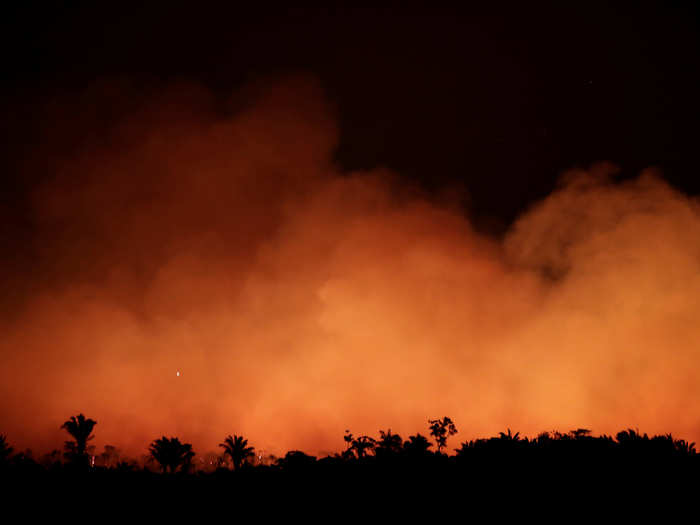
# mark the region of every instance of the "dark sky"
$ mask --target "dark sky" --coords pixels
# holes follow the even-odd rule
[[[690,194],[699,192],[697,151],[700,80],[697,8],[667,2],[655,4],[626,3],[617,7],[561,6],[477,8],[291,9],[268,12],[198,3],[126,8],[89,5],[26,7],[3,13],[2,34],[4,141],[4,204],[12,209],[12,221],[22,221],[22,200],[38,174],[21,172],[21,158],[32,155],[41,123],[33,107],[60,94],[80,92],[100,77],[118,77],[143,82],[186,79],[200,82],[224,96],[248,80],[301,70],[317,75],[338,109],[342,139],[336,157],[347,170],[387,166],[432,190],[457,185],[468,190],[466,208],[478,227],[498,234],[531,202],[549,193],[562,170],[607,159],[621,166],[621,176],[635,176],[643,167],[658,166],[671,183]]]

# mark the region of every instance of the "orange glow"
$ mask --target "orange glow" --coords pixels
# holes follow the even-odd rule
[[[212,98],[202,90],[180,86],[138,105],[105,136],[89,137],[79,151],[49,160],[54,175],[36,190],[37,270],[20,278],[24,299],[13,316],[2,321],[0,384],[2,431],[15,446],[45,451],[63,445],[61,423],[78,411],[97,420],[95,445],[113,444],[134,455],[144,453],[149,442],[161,435],[179,436],[200,453],[214,449],[226,434],[243,434],[254,447],[279,454],[291,448],[318,454],[342,449],[344,429],[375,435],[380,427],[404,434],[427,431],[427,419],[449,415],[461,431],[449,444],[511,428],[529,435],[552,429],[592,428],[595,433],[612,433],[627,427],[700,439],[700,415],[692,409],[700,400],[700,209],[697,201],[678,193],[651,172],[619,185],[608,180],[613,167],[605,164],[565,175],[561,187],[518,219],[503,240],[477,234],[457,207],[427,199],[385,170],[342,175],[331,158],[338,139],[333,111],[313,79],[293,78],[246,90],[229,118],[214,117]],[[120,91],[102,83],[86,96],[98,106],[111,103]],[[54,126],[76,125],[68,118]]]

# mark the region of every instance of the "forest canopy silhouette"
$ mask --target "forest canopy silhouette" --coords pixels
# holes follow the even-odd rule
[[[601,484],[601,476],[612,476],[642,474],[645,483],[671,475],[678,481],[697,474],[698,456],[694,443],[675,438],[670,434],[650,436],[635,429],[620,430],[615,436],[593,436],[589,429],[579,428],[566,433],[556,431],[540,433],[531,439],[509,429],[496,436],[463,441],[459,447],[447,450],[448,440],[460,432],[450,417],[428,420],[429,438],[419,432],[404,439],[389,429],[379,431],[379,439],[366,435],[355,435],[347,428],[343,437],[346,449],[318,458],[299,450],[289,450],[283,456],[265,455],[240,435],[229,435],[219,446],[224,449],[222,453],[197,453],[191,444],[174,437],[163,436],[152,441],[146,454],[138,460],[121,456],[119,449],[107,444],[103,453],[97,454],[95,447],[87,447],[97,422],[80,414],[70,418],[62,426],[75,440],[65,442],[63,461],[58,450],[36,459],[31,451],[15,452],[4,435],[0,435],[0,476],[14,477],[17,481],[58,482],[68,479],[86,481],[91,479],[100,486],[116,488],[127,481],[148,485],[150,490],[169,490],[168,486],[157,485],[153,475],[188,477],[201,480],[248,481],[252,489],[260,482],[266,483],[265,491],[288,490],[302,480],[318,483],[369,481],[376,473],[394,480],[407,476],[414,482],[425,483],[436,477],[462,485],[487,484],[488,479],[508,473],[512,475],[527,475],[532,483],[565,473],[587,483]]]
[[[223,99],[192,83],[148,86],[105,78],[77,96],[59,95],[34,109],[41,117],[35,154],[21,162],[27,173],[43,173],[31,196],[32,268],[17,268],[2,260],[3,278],[0,397],[14,401],[0,405],[1,429],[19,449],[51,450],[62,439],[60,425],[77,407],[100,418],[97,448],[114,443],[135,457],[157,436],[176,436],[195,450],[215,450],[232,429],[245,429],[245,437],[257,447],[278,454],[297,449],[318,456],[333,452],[346,428],[366,437],[389,422],[394,433],[407,436],[434,414],[450,413],[465,441],[511,428],[531,437],[546,428],[591,428],[610,436],[621,428],[643,428],[652,434],[700,437],[699,386],[696,373],[700,346],[700,208],[697,201],[666,184],[651,168],[632,180],[618,181],[616,167],[606,162],[565,172],[556,191],[523,213],[500,238],[477,232],[460,207],[462,190],[447,190],[436,196],[397,182],[397,175],[386,169],[344,173],[333,159],[339,136],[332,104],[312,76],[260,80]],[[369,441],[353,449],[362,457],[371,447]]]

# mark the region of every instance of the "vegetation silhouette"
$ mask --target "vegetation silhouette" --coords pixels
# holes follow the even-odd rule
[[[303,471],[315,466],[317,459],[315,456],[310,456],[299,450],[294,450],[286,453],[284,457],[277,459],[276,466],[282,469],[293,471]]]
[[[219,444],[219,447],[224,448],[224,454],[229,456],[232,464],[233,470],[240,470],[249,458],[254,457],[254,447],[248,445],[248,440],[234,434],[233,436],[230,435],[225,438],[224,442]]]
[[[107,467],[111,467],[119,463],[120,456],[120,452],[115,446],[109,445],[105,445],[104,450],[99,457],[101,466]]]
[[[429,450],[433,445],[428,439],[428,438],[419,433],[409,437],[408,440],[404,442],[403,449],[409,456],[416,457],[423,457],[431,455],[433,453]]]
[[[168,438],[164,436],[152,442],[149,448],[150,453],[154,460],[160,464],[161,468],[164,473],[174,473],[179,468],[185,472],[189,469],[191,461],[195,454],[192,449],[192,445],[187,443],[181,443],[177,437]]]
[[[0,433],[0,466],[4,466],[8,463],[9,459],[13,452],[13,448],[9,444],[5,435]]]
[[[412,505],[419,501],[434,501],[427,498],[433,491],[444,505],[456,504],[481,492],[488,492],[501,501],[516,497],[556,498],[563,493],[595,492],[600,499],[628,492],[648,491],[672,487],[676,498],[698,485],[700,478],[700,459],[694,443],[665,434],[650,436],[628,428],[613,435],[592,436],[590,429],[580,428],[563,433],[557,431],[543,432],[531,438],[509,429],[494,436],[465,441],[449,453],[446,439],[457,432],[453,421],[448,417],[429,421],[429,429],[436,442],[418,432],[404,440],[390,429],[378,431],[378,437],[364,435],[354,436],[348,429],[343,437],[345,451],[320,457],[293,449],[277,459],[268,454],[269,462],[250,462],[254,449],[243,436],[229,435],[219,446],[224,449],[223,455],[207,451],[197,463],[191,444],[163,436],[148,445],[149,454],[137,461],[126,458],[114,445],[105,445],[104,450],[86,470],[76,469],[72,458],[61,458],[60,450],[44,454],[38,462],[30,451],[15,452],[5,436],[0,434],[0,479],[31,488],[42,486],[48,491],[96,489],[105,494],[147,494],[150,501],[163,501],[178,497],[184,502],[198,494],[206,505],[220,506],[233,493],[239,502],[259,493],[270,501],[279,496],[292,495],[298,502],[330,494],[351,501],[369,501],[376,497],[384,503]],[[84,451],[93,427],[85,417],[68,420]],[[222,468],[219,459],[230,457],[231,468]],[[455,490],[454,498],[443,497],[447,490]],[[79,450],[77,440],[72,450]]]
[[[81,413],[77,416],[71,416],[69,420],[65,421],[60,429],[65,429],[74,439],[74,441],[65,441],[65,447],[66,451],[65,456],[68,461],[79,467],[86,467],[89,463],[89,458],[87,452],[87,442],[95,438],[92,432],[98,421],[87,418]]]
[[[438,453],[441,453],[442,449],[446,447],[448,437],[457,433],[458,431],[452,420],[448,417],[444,417],[441,419],[429,420],[430,426],[430,433],[434,438],[436,442],[438,450]]]
[[[345,442],[348,444],[347,457],[354,457],[358,459],[362,459],[375,450],[377,443],[375,439],[365,435],[356,438],[347,429],[344,438]]]
[[[61,458],[63,454],[60,449],[55,449],[43,455],[40,460],[41,465],[48,469],[57,469],[61,467]]]
[[[389,428],[387,431],[380,430],[380,439],[376,442],[375,453],[378,457],[394,457],[400,454],[402,450],[403,442],[401,436],[397,434],[393,434]]]

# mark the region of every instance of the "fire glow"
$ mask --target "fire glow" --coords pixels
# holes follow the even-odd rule
[[[1,384],[3,432],[17,445],[46,449],[61,446],[60,422],[80,411],[98,420],[96,445],[111,443],[137,455],[158,435],[179,435],[200,450],[214,449],[225,434],[242,433],[258,448],[279,452],[298,448],[312,453],[341,449],[344,428],[371,435],[387,426],[404,435],[425,431],[427,418],[448,415],[460,426],[460,440],[496,433],[508,427],[529,435],[546,430],[586,427],[600,434],[634,426],[648,433],[673,432],[693,440],[700,438],[698,363],[700,358],[700,210],[697,200],[676,192],[650,170],[625,183],[611,182],[612,166],[604,164],[566,174],[557,190],[517,219],[503,239],[477,234],[458,208],[397,184],[397,175],[385,170],[341,174],[332,157],[338,138],[333,111],[313,79],[290,78],[262,87],[252,101],[225,118],[212,111],[213,100],[202,89],[178,86],[156,100],[148,99],[101,137],[88,139],[80,150],[51,160],[54,175],[34,191],[37,267],[16,276],[23,299],[14,316],[3,320]],[[115,92],[98,85],[92,95],[97,105],[108,105]],[[55,127],[78,125],[55,117]]]

